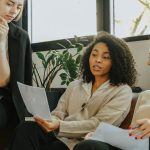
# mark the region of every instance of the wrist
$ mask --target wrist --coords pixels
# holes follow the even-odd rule
[[[5,54],[7,50],[6,49],[6,42],[2,42],[4,43],[0,43],[0,52],[5,52]]]

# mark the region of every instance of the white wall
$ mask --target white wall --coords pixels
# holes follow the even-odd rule
[[[150,48],[150,40],[146,40],[144,41],[128,42],[128,44],[130,48],[134,58],[136,62],[136,67],[139,75],[138,76],[138,83],[137,81],[136,86],[140,86],[143,90],[150,89],[150,66],[147,65],[148,55],[148,51]],[[59,74],[56,79],[53,81],[52,86],[53,87],[66,87],[61,85],[60,84],[60,79]],[[33,56],[33,61],[37,64],[38,64],[39,68],[41,66],[39,62],[38,61],[38,60],[34,53]]]
[[[147,90],[145,89],[150,89],[150,66],[147,65],[148,58],[149,54],[148,56],[148,51],[150,48],[150,40],[147,40],[143,41],[138,41],[132,42],[128,42],[128,44],[132,52],[134,58],[136,62],[136,67],[139,74],[138,77],[138,81],[136,85],[141,87],[142,89]]]

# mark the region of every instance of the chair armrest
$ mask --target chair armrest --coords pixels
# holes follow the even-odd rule
[[[132,98],[130,110],[128,114],[122,123],[121,122],[120,128],[127,129],[128,129],[128,128],[130,125],[132,120],[135,107],[136,103],[137,103],[138,95],[137,93],[133,93],[133,97]]]

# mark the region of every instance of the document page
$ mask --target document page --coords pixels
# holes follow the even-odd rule
[[[49,107],[47,98],[46,93],[44,88],[35,87],[26,85],[19,82],[17,82],[19,89],[25,105],[28,111],[34,116],[38,116],[42,118],[50,121],[51,119],[50,109]]]
[[[129,134],[129,132],[132,130],[128,130],[122,129],[118,127],[102,122],[97,128],[95,132],[93,134],[90,139],[97,140],[104,142],[121,149],[126,150],[149,150],[149,140],[148,138],[144,139],[137,140],[136,141],[134,137],[130,137]]]

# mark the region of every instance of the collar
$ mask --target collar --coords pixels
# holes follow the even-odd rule
[[[88,83],[83,83],[82,86],[88,95],[91,95],[92,86],[92,82]],[[110,80],[108,80],[104,82],[96,91],[99,91],[103,89],[108,88],[109,85],[110,87]]]

